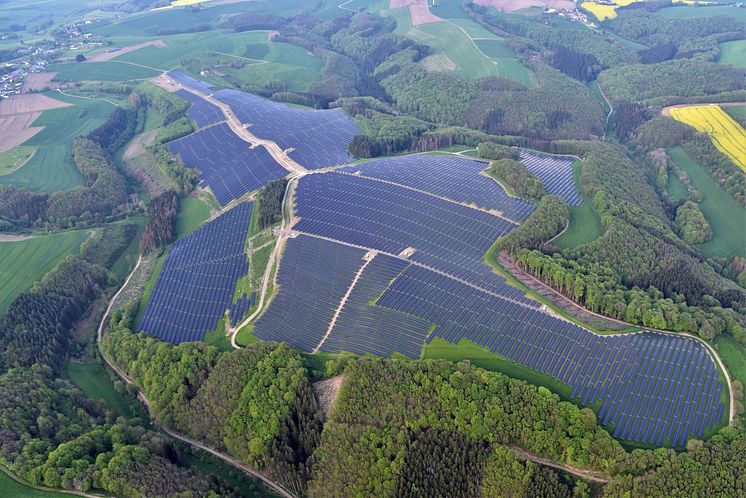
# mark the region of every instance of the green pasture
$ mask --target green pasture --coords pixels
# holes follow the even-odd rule
[[[721,106],[722,109],[731,117],[736,121],[741,124],[742,127],[746,127],[746,105],[734,105],[732,106]]]
[[[668,175],[667,190],[672,200],[675,202],[682,200],[686,200],[688,197],[688,193],[686,189],[679,179],[676,175],[672,173]]]
[[[5,175],[13,172],[31,157],[35,150],[33,147],[23,146],[16,146],[4,152],[0,153],[0,175]]]
[[[722,15],[731,17],[742,22],[744,17],[744,11],[738,7],[730,5],[714,6],[699,6],[695,7],[683,4],[677,6],[667,7],[659,10],[655,13],[671,19],[689,19],[701,17],[708,17]]]
[[[457,67],[451,74],[468,79],[476,79],[489,76],[497,76],[511,79],[527,85],[533,85],[533,74],[516,59],[516,55],[503,43],[502,39],[483,28],[470,19],[459,17],[441,22],[425,24],[416,27],[412,26],[408,8],[389,9],[387,13],[397,21],[396,31],[432,48],[435,55],[445,54]],[[447,7],[446,13],[454,11],[455,7]],[[481,50],[480,45],[486,47],[488,53]]]
[[[210,216],[210,208],[205,202],[198,198],[190,196],[182,200],[176,222],[176,235],[177,239],[183,238],[192,232],[204,221]]]
[[[0,183],[9,184],[35,191],[52,192],[68,190],[83,183],[83,179],[72,159],[72,143],[76,137],[86,134],[102,124],[114,109],[113,105],[102,100],[91,100],[65,96],[55,92],[47,92],[47,96],[72,104],[71,106],[44,111],[32,125],[46,127],[22,145],[36,148],[35,153],[25,164],[11,173],[0,177]]]
[[[568,228],[561,236],[554,240],[554,244],[561,249],[569,249],[592,241],[604,234],[604,228],[598,215],[590,199],[581,192],[581,196],[583,201],[580,206],[570,206],[570,220]],[[573,165],[573,174],[576,185],[579,185],[580,181],[581,163],[577,160]]]
[[[72,382],[78,386],[88,397],[103,401],[108,408],[114,410],[117,414],[126,418],[140,417],[144,421],[148,419],[142,406],[127,399],[115,389],[114,384],[104,366],[97,362],[80,363],[71,361],[67,366],[67,374]]]
[[[0,468],[0,498],[49,498],[72,497],[77,496],[61,491],[58,492],[39,489],[35,488],[17,481],[7,474],[5,470]]]
[[[746,40],[737,40],[721,43],[720,46],[720,57],[718,63],[729,64],[738,68],[746,68]]]
[[[64,258],[69,255],[78,253],[81,245],[90,234],[88,230],[66,232],[50,235],[40,235],[30,239],[14,242],[0,242],[0,296],[0,313],[4,312],[9,304],[16,296],[29,289]]]
[[[149,68],[112,60],[104,62],[64,63],[54,64],[50,65],[48,70],[57,73],[54,79],[57,81],[116,81],[139,80],[151,78],[160,75],[160,71]]]
[[[746,349],[735,341],[732,336],[726,334],[722,334],[714,339],[714,347],[728,370],[732,381],[739,380],[746,387]],[[746,412],[743,417],[746,423]]]
[[[687,174],[693,186],[703,193],[704,198],[700,205],[702,212],[712,227],[713,235],[711,240],[697,246],[704,256],[711,257],[721,257],[744,256],[744,241],[746,241],[746,210],[728,194],[722,188],[701,165],[696,162],[680,146],[668,150],[669,155]]]

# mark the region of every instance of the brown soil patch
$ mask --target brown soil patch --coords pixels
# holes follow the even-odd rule
[[[413,26],[430,23],[443,21],[444,20],[432,14],[429,9],[428,0],[390,0],[389,8],[393,9],[405,7],[409,6],[411,21]]]
[[[36,127],[30,126],[39,116],[43,110],[69,106],[69,104],[38,94],[19,94],[0,101],[0,152],[4,152],[25,142],[44,128]]]
[[[138,135],[131,141],[124,153],[123,157],[125,160],[133,158],[143,153],[146,147],[152,143],[159,130],[153,130]]]
[[[344,378],[343,373],[334,377],[313,383],[312,387],[318,401],[319,407],[324,414],[324,415],[328,417],[329,413],[333,407]]]
[[[162,74],[150,80],[155,84],[160,87],[169,92],[177,92],[182,87],[170,77],[166,74]]]
[[[92,56],[87,59],[87,62],[101,62],[108,61],[122,55],[149,46],[154,46],[160,48],[166,47],[166,43],[159,39],[159,40],[150,41],[123,47],[121,49],[111,52],[103,52]]]
[[[552,304],[566,313],[584,323],[598,329],[619,330],[631,327],[626,323],[597,314],[586,309],[560,293],[549,287],[522,269],[510,256],[507,252],[501,251],[498,256],[498,262],[515,277],[532,290],[548,300]]]
[[[507,12],[512,12],[533,7],[543,7],[561,10],[575,10],[576,5],[573,1],[567,0],[474,0],[477,5],[488,7],[493,7],[500,11]]]
[[[1,234],[0,232],[0,242],[17,242],[27,240],[33,238],[35,237],[33,236],[26,236],[7,234]]]
[[[60,88],[60,84],[52,81],[56,73],[52,72],[41,72],[37,73],[30,73],[23,87],[23,92],[37,91],[47,89],[55,89]]]

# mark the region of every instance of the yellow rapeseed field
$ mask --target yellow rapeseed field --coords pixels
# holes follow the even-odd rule
[[[714,105],[696,105],[670,109],[670,115],[675,119],[691,126],[701,132],[707,133],[717,148],[732,159],[740,168],[746,171],[746,130],[718,106]]]
[[[617,13],[616,10],[620,7],[643,1],[644,0],[611,0],[607,3],[601,4],[594,1],[586,1],[581,4],[582,8],[592,13],[598,20],[602,21],[608,19],[613,19],[617,17]],[[712,1],[702,0],[673,0],[673,3],[680,3],[688,5],[700,5],[712,3]]]

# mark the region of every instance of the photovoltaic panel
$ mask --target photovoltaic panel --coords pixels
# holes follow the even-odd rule
[[[243,124],[248,125],[248,130],[258,138],[275,142],[285,150],[290,150],[288,155],[298,163],[309,170],[348,163],[354,158],[350,156],[347,149],[354,136],[360,133],[353,120],[340,109],[310,110],[291,108],[282,103],[272,101],[259,96],[229,89],[215,91],[215,97],[228,105]]]
[[[582,203],[582,200],[576,186],[573,173],[572,165],[574,161],[571,159],[537,154],[527,150],[523,149],[520,152],[521,160],[528,170],[533,173],[541,179],[546,191],[551,194],[563,198],[569,205],[578,206]]]
[[[202,340],[206,332],[215,329],[219,320],[231,303],[237,280],[248,272],[248,265],[244,247],[252,211],[253,203],[242,203],[196,230],[188,236],[175,242],[165,259],[138,329],[168,342],[175,343]]]
[[[208,185],[221,205],[225,204],[263,186],[270,180],[283,177],[288,173],[270,154],[263,146],[253,147],[234,133],[225,122],[201,130],[169,143],[168,147],[173,154],[180,156],[184,164],[199,171],[204,184]]]
[[[340,171],[388,181],[421,190],[459,202],[472,203],[481,208],[495,210],[512,220],[519,222],[528,217],[536,206],[531,202],[508,195],[497,182],[485,173],[489,163],[455,155],[418,154],[373,160],[343,168]]]
[[[203,127],[226,120],[223,114],[219,108],[200,97],[186,90],[180,89],[174,94],[187,101],[191,104],[187,111],[187,116],[196,122],[198,127]]]
[[[196,79],[192,77],[181,71],[170,71],[168,74],[172,79],[180,84],[191,88],[204,93],[210,93],[213,85]]]

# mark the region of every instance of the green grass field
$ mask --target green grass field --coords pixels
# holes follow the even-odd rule
[[[310,83],[320,79],[320,71],[324,61],[298,46],[281,42],[267,42],[269,31],[252,31],[240,33],[224,30],[217,30],[203,33],[173,35],[161,37],[166,47],[149,46],[117,57],[113,62],[129,62],[157,68],[161,70],[182,69],[196,77],[207,80],[221,87],[228,86],[233,79],[246,83],[262,85],[270,81],[280,79],[292,90],[305,90]],[[145,40],[141,38],[123,37],[114,39],[117,44],[125,46]],[[199,76],[202,69],[213,69],[223,76]]]
[[[83,179],[72,159],[72,143],[77,136],[84,135],[102,124],[114,109],[113,105],[101,100],[90,100],[64,96],[56,92],[47,92],[47,96],[72,104],[72,106],[44,111],[32,125],[46,127],[22,145],[36,147],[36,152],[23,166],[11,173],[0,177],[0,183],[9,184],[39,192],[52,192],[68,190],[83,183]]]
[[[16,146],[4,152],[0,153],[0,176],[8,174],[13,172],[31,157],[35,150],[35,147],[23,146]]]
[[[505,45],[501,38],[489,32],[470,19],[461,17],[457,10],[452,6],[440,11],[449,22],[440,22],[421,25],[416,27],[412,26],[409,12],[407,8],[391,9],[386,12],[398,22],[396,32],[432,47],[434,55],[441,54],[445,55],[458,67],[449,73],[467,79],[476,79],[488,76],[497,76],[512,79],[526,85],[534,85],[533,74],[516,60],[516,54]],[[449,15],[460,16],[453,19],[448,18]],[[485,47],[487,52],[482,51],[481,47]]]
[[[109,61],[105,62],[69,63],[51,64],[47,70],[58,73],[54,79],[58,81],[117,81],[138,80],[150,78],[160,75],[160,71],[148,68],[120,62],[116,61]]]
[[[89,235],[89,231],[83,230],[49,235],[41,235],[24,241],[0,243],[0,292],[0,313],[4,312],[12,300],[21,293],[29,289],[64,258],[79,251],[81,245]]]
[[[724,112],[725,112],[736,121],[743,127],[746,127],[746,105],[735,105],[731,106],[721,106]]]
[[[143,420],[147,420],[147,416],[142,406],[135,402],[131,402],[116,390],[112,381],[104,366],[97,362],[81,363],[70,361],[67,366],[67,373],[71,381],[75,384],[87,395],[91,398],[103,401],[108,408],[112,409],[125,418],[139,417]]]
[[[731,375],[731,380],[736,380],[740,381],[746,387],[746,350],[741,346],[729,335],[721,334],[714,341],[714,346],[723,362]],[[746,421],[746,412],[743,417],[745,423]]]
[[[660,9],[655,13],[671,19],[690,19],[700,17],[706,17],[722,15],[731,17],[739,21],[743,22],[743,10],[738,7],[729,5],[717,6],[703,6],[693,7],[686,5],[680,5]]]
[[[737,40],[721,43],[720,46],[720,57],[718,61],[720,63],[733,65],[738,68],[746,68],[746,40]]]
[[[205,220],[210,216],[210,207],[198,198],[190,196],[182,200],[179,213],[176,222],[176,232],[177,240],[188,235],[193,231]]]
[[[553,242],[559,249],[569,249],[592,241],[604,234],[604,228],[599,217],[594,208],[590,199],[581,194],[583,201],[580,206],[570,206],[570,221],[568,229]],[[576,161],[573,165],[573,172],[576,184],[579,185],[580,177],[581,163]]]
[[[746,233],[746,210],[727,194],[702,166],[697,163],[679,146],[668,150],[669,156],[687,173],[693,186],[703,193],[704,198],[700,206],[705,217],[712,227],[713,235],[711,240],[698,246],[703,255],[710,257],[731,257],[736,255],[743,256]]]
[[[76,496],[62,491],[58,492],[36,489],[28,485],[22,484],[11,477],[2,469],[0,469],[0,498],[49,498],[72,497]]]
[[[672,200],[676,202],[682,200],[686,200],[688,197],[688,193],[686,189],[679,179],[675,174],[669,174],[667,184],[667,190]]]

